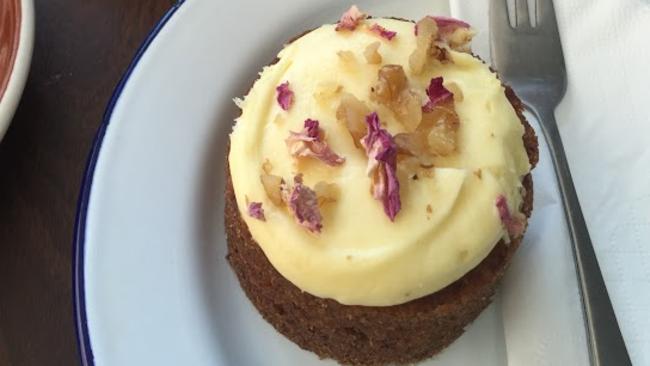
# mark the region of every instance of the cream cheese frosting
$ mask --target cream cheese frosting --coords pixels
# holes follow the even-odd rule
[[[337,32],[334,25],[325,25],[306,34],[284,47],[275,64],[265,67],[247,96],[237,102],[242,112],[233,129],[229,157],[230,173],[240,213],[252,235],[276,270],[301,290],[322,298],[330,298],[347,305],[388,306],[403,303],[435,292],[454,282],[480,263],[506,234],[494,201],[500,195],[505,196],[511,211],[515,212],[522,202],[521,179],[531,170],[522,138],[524,129],[495,74],[483,63],[469,54],[449,50],[452,62],[427,67],[420,75],[413,75],[409,69],[409,56],[416,46],[413,23],[391,19],[371,19],[397,34],[390,42],[363,28],[353,31]],[[356,147],[345,125],[337,120],[336,112],[341,92],[351,93],[378,113],[384,127],[392,134],[406,131],[391,112],[371,101],[369,88],[377,79],[377,70],[385,64],[402,65],[412,88],[423,93],[432,78],[442,76],[446,86],[453,82],[463,97],[454,103],[460,122],[457,153],[435,159],[433,168],[416,180],[399,174],[401,210],[393,223],[385,214],[381,204],[369,192],[370,182],[366,172],[368,158],[363,150]],[[302,173],[305,184],[312,187],[319,182],[332,183],[338,188],[337,201],[321,208],[323,228],[319,234],[311,233],[296,222],[290,211],[271,203],[259,179],[264,162],[269,162],[273,173],[290,183],[297,173]],[[285,143],[290,131],[301,131],[307,118],[318,120],[332,150],[346,159],[340,166],[329,166],[317,160],[292,158]],[[292,105],[286,112],[276,103],[276,87],[288,80],[295,97]],[[373,42],[380,42],[381,64],[368,64],[362,52]],[[262,202],[265,222],[246,215],[248,201]],[[339,55],[339,51],[350,51],[345,58]]]

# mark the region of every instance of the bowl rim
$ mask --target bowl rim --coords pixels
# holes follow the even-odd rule
[[[20,17],[19,36],[17,48],[11,72],[5,89],[0,101],[0,142],[7,130],[22,94],[26,81],[33,51],[34,31],[34,11],[33,0],[19,0],[20,8]]]

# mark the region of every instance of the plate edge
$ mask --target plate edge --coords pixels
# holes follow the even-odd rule
[[[135,53],[131,61],[114,89],[103,115],[102,120],[93,140],[82,178],[82,182],[78,198],[73,236],[72,251],[73,255],[72,265],[73,316],[78,354],[82,366],[94,366],[94,358],[88,328],[85,303],[84,251],[86,224],[90,195],[96,166],[106,130],[110,122],[114,108],[122,93],[133,71],[152,42],[179,8],[184,4],[186,0],[177,0],[175,4],[171,6],[149,32]]]

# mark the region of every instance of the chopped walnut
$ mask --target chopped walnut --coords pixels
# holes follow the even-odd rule
[[[337,52],[340,61],[347,65],[350,65],[356,62],[356,60],[355,56],[353,52],[348,50],[342,50]]]
[[[426,135],[421,133],[400,133],[394,136],[394,137],[399,153],[408,155],[416,157],[428,153],[428,149]]]
[[[273,120],[273,123],[277,125],[280,125],[284,123],[285,121],[285,117],[280,114],[277,114]]]
[[[422,120],[413,133],[402,133],[398,134],[394,137],[399,153],[419,158],[421,166],[426,167],[433,165],[433,157],[438,156],[446,156],[456,151],[457,147],[457,132],[459,125],[459,120],[457,115],[453,108],[453,101],[448,101],[426,110],[422,114]]]
[[[266,158],[264,162],[262,165],[262,170],[265,172],[263,173],[270,174],[271,172],[273,167],[269,160],[267,159]]]
[[[357,99],[354,95],[347,93],[343,93],[339,106],[336,112],[337,119],[345,124],[352,137],[354,143],[358,148],[362,148],[360,141],[362,137],[366,135],[367,129],[365,118],[371,111],[363,102]]]
[[[402,66],[398,65],[385,65],[380,68],[378,72],[378,80],[371,88],[370,99],[387,107],[394,113],[399,121],[411,132],[419,123],[422,117],[421,104],[421,99],[419,95],[408,88],[408,81]]]
[[[457,115],[453,108],[453,104],[449,103],[435,106],[430,112],[422,114],[422,121],[418,127],[417,132],[426,133],[428,145],[428,149],[431,154],[439,156],[446,156],[456,151],[457,147],[457,131],[459,127],[459,120]]]
[[[380,64],[382,61],[382,57],[379,53],[378,50],[380,46],[381,42],[373,42],[366,47],[364,51],[364,56],[368,64]]]
[[[327,203],[337,202],[336,201],[338,197],[338,187],[332,183],[328,183],[321,181],[314,186],[314,190],[318,198],[318,205],[321,207]]]
[[[333,98],[341,92],[343,88],[342,85],[336,83],[332,81],[326,81],[318,83],[312,96],[319,102],[326,102]]]
[[[400,154],[397,158],[397,167],[398,171],[405,175],[407,177],[411,179],[417,179],[417,174],[420,169],[420,163],[418,157],[405,155]],[[397,134],[395,137],[396,144],[397,142]]]
[[[280,177],[266,173],[260,175],[260,179],[264,189],[267,195],[272,202],[277,206],[283,206],[282,189],[284,184],[284,180]]]
[[[403,133],[397,134],[394,138],[400,154],[407,155],[413,157],[417,160],[419,168],[428,168],[433,167],[433,155],[430,153],[428,144],[427,133],[420,131],[409,133]]]
[[[470,52],[470,47],[471,41],[475,34],[475,32],[470,28],[461,27],[454,30],[449,34],[445,37],[449,47],[455,50],[462,52]]]
[[[438,44],[438,42],[435,42],[431,47],[429,51],[429,55],[433,58],[443,63],[450,61],[450,59],[448,51],[443,45]]]
[[[409,65],[412,73],[416,75],[421,74],[427,59],[430,54],[432,45],[438,34],[438,28],[434,19],[426,17],[416,23],[416,48],[410,56],[409,59]]]
[[[401,65],[385,65],[378,70],[378,81],[371,89],[371,99],[383,104],[389,104],[397,99],[399,95],[408,85],[408,80]]]
[[[436,40],[454,50],[462,52],[470,52],[470,44],[475,32],[468,23],[461,20],[449,17],[439,16],[428,17],[435,21],[438,28],[438,32]]]

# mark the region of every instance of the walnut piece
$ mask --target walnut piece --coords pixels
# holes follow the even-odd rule
[[[378,72],[378,80],[371,88],[370,99],[385,106],[393,112],[398,120],[411,132],[419,123],[422,117],[421,103],[421,99],[419,95],[408,88],[408,81],[402,66],[398,65],[385,65],[380,68]]]
[[[318,204],[320,208],[327,203],[336,202],[338,197],[338,188],[336,184],[324,182],[325,181],[320,181],[314,186],[314,190],[318,198]]]
[[[347,93],[342,93],[341,100],[336,112],[336,116],[338,120],[344,123],[351,135],[355,145],[359,148],[361,148],[360,140],[367,132],[365,118],[371,111],[363,102],[357,99],[354,95]]]
[[[438,34],[438,28],[435,20],[430,17],[425,17],[416,23],[416,48],[410,56],[409,59],[409,66],[413,74],[419,75],[422,71],[430,54],[432,45]]]
[[[271,163],[268,159],[265,159],[264,163],[262,165],[262,170],[265,172],[263,173],[270,174],[271,172],[273,167]]]
[[[277,206],[283,206],[282,192],[282,188],[284,181],[281,177],[273,175],[266,173],[262,173],[260,177],[261,182],[266,193],[270,200]]]
[[[337,55],[342,63],[349,65],[350,65],[357,61],[353,52],[348,50],[341,50],[337,52]]]
[[[416,131],[427,136],[428,149],[429,153],[438,156],[446,156],[454,153],[457,149],[457,133],[459,126],[459,119],[453,107],[453,100],[444,104],[435,106],[431,111],[422,115],[422,121]]]
[[[314,90],[313,97],[319,102],[325,102],[337,95],[342,91],[343,87],[335,82],[331,81],[323,81],[316,85],[315,92]]]
[[[363,54],[368,64],[379,64],[382,62],[382,58],[378,51],[379,48],[381,43],[379,42],[373,42],[368,45],[365,49]]]

